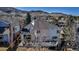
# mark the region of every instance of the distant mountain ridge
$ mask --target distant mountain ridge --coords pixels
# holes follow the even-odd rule
[[[7,13],[15,12],[18,13],[19,12],[26,13],[28,11],[23,11],[15,8],[13,7],[0,7],[0,11]]]
[[[37,10],[27,11],[26,9],[26,11],[18,9],[14,7],[0,7],[0,20],[6,20],[13,23],[13,26],[17,26],[16,25],[18,26],[20,21],[22,21],[22,22],[26,19],[28,11],[30,13],[31,17],[32,20],[37,19],[41,18],[39,19],[43,20],[48,20],[46,19],[50,20],[59,19],[62,15],[66,20],[70,15],[62,13],[56,13],[52,12],[54,13],[49,13],[41,10]]]
[[[11,12],[20,13],[28,13],[26,12],[34,13],[38,12],[39,13],[51,14],[55,14],[55,15],[57,14],[60,15],[58,14],[63,15],[67,15],[69,14],[61,13],[56,13],[58,12],[54,13],[56,12],[49,13],[41,10],[37,10],[27,11],[26,9],[26,11],[18,9],[14,7],[0,7],[0,11],[7,13],[13,13]]]

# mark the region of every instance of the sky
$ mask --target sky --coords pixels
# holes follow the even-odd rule
[[[79,7],[16,7],[16,8],[21,10],[30,11],[35,10],[33,11],[38,10],[40,10],[51,13],[55,12],[58,13],[62,13],[74,15],[79,16]]]

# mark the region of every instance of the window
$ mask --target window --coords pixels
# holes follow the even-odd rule
[[[37,17],[34,17],[34,21],[36,18]]]
[[[77,32],[79,32],[79,28],[77,28]]]
[[[5,29],[0,27],[0,33],[3,33]]]
[[[52,39],[57,39],[57,36],[53,36]]]
[[[37,30],[37,33],[40,33],[40,30]]]
[[[31,35],[24,35],[24,39],[31,39]]]
[[[2,36],[0,36],[0,40],[2,40]]]
[[[60,33],[58,29],[57,32],[58,33]]]
[[[3,35],[0,35],[0,44],[3,40]]]

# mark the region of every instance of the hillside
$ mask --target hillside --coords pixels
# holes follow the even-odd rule
[[[49,19],[47,20],[51,20],[60,19],[58,18],[62,16],[66,18],[69,16],[69,15],[61,13],[50,13],[39,10],[35,11],[26,11],[20,10],[13,7],[0,7],[0,19],[3,20],[1,19],[8,20],[10,22],[12,22],[14,26],[18,25],[20,20],[25,20],[26,18],[27,12],[29,12],[31,15],[31,20],[35,19],[34,18],[38,19],[39,18],[43,20],[44,19],[45,20]]]

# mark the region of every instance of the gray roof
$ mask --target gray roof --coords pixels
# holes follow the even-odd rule
[[[9,27],[9,23],[10,24],[8,21],[4,20],[0,20],[0,27]]]

